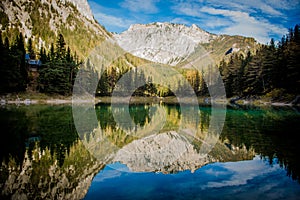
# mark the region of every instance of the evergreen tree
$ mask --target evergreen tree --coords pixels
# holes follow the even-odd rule
[[[66,61],[68,62],[72,62],[72,60],[71,51],[69,47],[67,48],[66,57]]]
[[[286,67],[287,71],[287,83],[286,88],[289,92],[296,93],[300,92],[300,44],[299,37],[300,39],[299,32],[299,27],[297,24],[294,29],[290,29],[288,42],[286,54],[287,63]]]
[[[43,64],[48,62],[51,60],[48,60],[48,59],[45,48],[42,46],[41,47],[39,53],[39,58],[42,63]]]
[[[254,55],[249,63],[246,68],[245,73],[246,76],[245,83],[247,86],[245,93],[248,97],[248,95],[252,96],[251,95],[261,94],[264,89],[264,79],[262,75],[262,55],[260,51],[257,51],[256,55]]]
[[[69,48],[67,54],[65,48],[66,44],[62,35],[60,34],[56,42],[56,49],[52,43],[49,54],[47,59],[45,58],[45,54],[43,50],[41,50],[41,54],[47,62],[43,64],[44,67],[40,70],[39,81],[39,87],[41,92],[50,93],[56,93],[60,94],[65,95],[71,94],[74,82],[78,69],[79,64],[74,58]]]
[[[22,91],[25,91],[27,87],[27,85],[29,81],[28,77],[28,73],[25,61],[25,55],[26,53],[24,39],[22,34],[21,32],[17,38],[16,45],[19,52],[20,60],[20,73],[21,77],[19,89]]]
[[[207,85],[204,79],[204,72],[202,69],[201,73],[200,86],[199,96],[208,96],[209,94],[208,86]]]
[[[263,47],[262,52],[262,77],[264,81],[264,91],[265,93],[270,91],[271,89],[275,87],[276,83],[274,83],[274,77],[276,73],[277,60],[276,55],[276,51],[274,41],[275,40],[271,39],[270,44],[271,45],[265,46]]]
[[[22,34],[19,34],[14,41],[10,47],[10,44],[8,38],[5,39],[4,47],[4,51],[2,57],[3,55],[3,70],[4,82],[3,87],[5,87],[4,91],[7,92],[14,92],[23,91],[26,89],[27,77],[27,72],[25,66],[25,55],[24,42]]]
[[[201,78],[198,70],[196,70],[195,79],[192,86],[193,86],[193,88],[196,94],[199,95],[200,90]]]
[[[28,40],[27,49],[28,54],[29,52],[30,59],[35,59],[36,57],[36,56],[33,45],[32,40],[30,37]]]
[[[2,33],[1,31],[0,33],[0,67],[0,93],[5,93],[7,89],[8,85],[8,81],[7,77],[8,69],[7,62],[8,64],[7,58],[8,60],[8,49],[5,44],[8,41],[5,41],[3,44]],[[4,39],[6,40],[6,38]]]
[[[66,44],[64,38],[62,34],[59,34],[58,37],[56,44],[56,50],[55,55],[56,53],[56,59],[59,60],[64,59],[66,54],[66,50],[65,46]]]
[[[100,75],[101,73],[100,81],[99,79],[97,90],[97,95],[102,96],[109,96],[109,91],[108,78],[109,80],[108,76],[107,71],[103,71],[103,66],[101,69]]]

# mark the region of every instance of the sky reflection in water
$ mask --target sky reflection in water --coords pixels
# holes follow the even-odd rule
[[[274,164],[270,165],[268,161],[256,156],[253,160],[234,162],[217,163],[209,164],[199,169],[192,173],[188,170],[174,174],[151,173],[141,172],[132,172],[124,165],[120,163],[109,164],[99,173],[95,177],[85,199],[300,199],[300,186],[297,182],[292,180],[286,175],[286,171],[278,165],[274,158]]]

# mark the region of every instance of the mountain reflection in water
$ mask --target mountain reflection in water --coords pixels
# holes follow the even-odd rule
[[[280,167],[279,164],[273,164],[271,168],[268,162],[256,156],[253,160],[220,163],[220,162],[215,163],[204,166],[192,173],[189,171],[185,171],[174,174],[170,174],[137,172],[132,172],[124,165],[120,163],[116,163],[108,165],[99,173],[94,178],[91,187],[84,199],[294,199],[298,199],[300,192],[298,183],[293,181],[286,176],[283,168]]]
[[[95,107],[98,122],[91,133],[78,137],[73,120],[71,105],[58,106],[36,105],[20,107],[9,106],[0,108],[0,123],[5,131],[2,135],[0,147],[1,173],[0,178],[1,198],[16,199],[31,199],[35,198],[54,199],[137,199],[160,199],[164,198],[179,199],[195,199],[225,198],[294,199],[300,195],[299,175],[300,165],[298,158],[300,148],[297,141],[297,135],[300,131],[298,124],[300,117],[299,111],[294,108],[277,107],[259,108],[227,108],[226,119],[222,133],[212,150],[207,154],[202,154],[201,150],[207,135],[212,112],[210,107],[199,107],[199,118],[195,119],[193,115],[183,118],[180,109],[193,109],[188,107],[182,108],[176,105],[162,105],[158,106],[144,105],[132,105],[129,109],[133,124],[117,124],[113,118],[117,114],[122,119],[124,108],[121,104],[114,109],[110,105],[100,104]]]

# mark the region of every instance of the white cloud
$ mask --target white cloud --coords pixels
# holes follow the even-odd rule
[[[287,29],[281,25],[268,21],[267,19],[275,17],[284,19],[287,17],[277,8],[281,5],[285,9],[289,9],[285,3],[276,3],[272,0],[267,1],[257,0],[246,1],[234,0],[229,2],[216,0],[211,0],[209,3],[201,4],[194,2],[179,2],[174,6],[172,8],[175,13],[196,18],[202,23],[198,26],[209,29],[218,31],[214,33],[254,37],[258,42],[265,43],[270,42],[271,36],[276,35],[279,37],[287,33]]]
[[[299,0],[279,0],[281,1],[277,0],[266,0],[266,4],[267,3],[274,8],[286,10],[298,8],[299,10],[300,2]]]
[[[128,28],[130,25],[135,23],[136,22],[132,20],[128,20],[118,17],[114,17],[116,16],[109,15],[102,13],[95,13],[94,15],[95,17],[98,21],[106,26],[112,26],[122,28]]]
[[[187,25],[191,24],[191,22],[182,18],[175,18],[170,21],[172,23],[179,24],[183,24]]]
[[[228,2],[224,2],[224,4],[221,3],[223,2],[217,1],[226,8],[232,9],[237,8],[241,11],[248,12],[248,13],[255,12],[255,10],[258,10],[265,14],[281,16],[284,14],[277,9],[269,4],[267,1],[263,0],[255,0],[247,1],[233,0],[228,4],[226,3]],[[226,5],[230,5],[228,6]]]
[[[123,174],[120,171],[116,170],[105,170],[103,171],[102,171],[95,176],[93,180],[95,182],[102,182],[108,179],[111,179],[116,178],[121,176]]]
[[[272,34],[276,34],[281,35],[285,33],[286,33],[287,29],[273,24],[264,19],[259,19],[259,20],[245,12],[228,10],[224,9],[216,9],[212,7],[203,7],[200,12],[204,12],[211,15],[221,15],[226,18],[229,18],[234,23],[231,25],[221,29],[220,32],[231,35],[237,35],[250,36],[256,38],[259,42],[266,43],[270,41],[270,39],[269,35]]]
[[[200,16],[201,14],[200,9],[203,7],[212,7],[216,8],[223,9],[238,11],[250,13],[256,13],[259,11],[263,14],[281,16],[285,15],[279,10],[284,8],[287,9],[289,8],[284,1],[277,1],[282,3],[276,3],[272,0],[270,2],[261,0],[240,1],[240,0],[223,1],[217,0],[211,0],[204,3],[200,4],[198,3],[200,2],[181,2],[177,3],[177,5],[173,7],[175,12],[177,10],[179,13],[184,14],[191,16]]]
[[[172,9],[175,13],[180,14],[181,14],[194,17],[202,17],[201,12],[199,12],[201,8],[202,7],[198,4],[194,3],[188,3],[184,2],[186,3],[179,3],[172,7]]]
[[[106,14],[107,13],[117,13],[118,11],[119,10],[108,8],[104,8],[106,7],[100,6],[98,3],[91,1],[89,3],[94,15],[95,19],[101,24],[105,26],[108,30],[117,32],[122,31],[126,29],[132,24],[137,23],[132,19],[127,19],[123,17],[119,16],[118,18],[116,15]]]
[[[123,8],[126,8],[130,10],[130,11],[137,12],[151,13],[155,13],[159,11],[158,7],[156,5],[157,2],[159,2],[159,0],[126,0],[120,4]]]
[[[208,182],[207,185],[203,186],[203,190],[205,188],[233,186],[245,185],[248,181],[261,176],[272,173],[278,170],[284,170],[280,168],[278,164],[277,164],[272,167],[268,166],[269,165],[257,157],[253,160],[240,162],[230,162],[224,163],[221,165],[227,172],[227,174],[231,174],[233,175],[229,179],[221,181],[215,182]],[[206,173],[210,174],[211,172],[210,171],[206,171]],[[226,174],[225,171],[224,174]]]
[[[213,17],[209,17],[209,20],[206,20],[204,25],[209,28],[216,29],[214,28],[226,27],[231,26],[233,24],[232,21],[224,18]]]

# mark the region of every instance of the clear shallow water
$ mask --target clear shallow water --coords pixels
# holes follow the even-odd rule
[[[298,137],[300,130],[300,114],[298,108],[280,107],[263,108],[249,107],[228,107],[226,111],[226,118],[222,132],[213,148],[206,157],[200,156],[202,142],[208,134],[208,130],[212,111],[210,107],[199,107],[199,118],[195,119],[193,115],[182,117],[182,109],[190,110],[194,108],[188,106],[184,109],[174,105],[167,105],[157,106],[151,110],[151,105],[137,105],[129,107],[130,115],[135,125],[126,123],[118,124],[114,118],[114,112],[123,117],[124,107],[120,104],[115,111],[108,105],[101,104],[95,107],[98,122],[95,126],[93,132],[87,140],[79,140],[73,119],[71,106],[51,106],[43,105],[21,106],[9,106],[0,108],[0,118],[2,138],[0,142],[0,159],[2,164],[0,170],[0,178],[1,198],[20,198],[25,196],[29,199],[37,198],[56,199],[60,197],[64,199],[245,199],[300,199],[300,164],[299,159],[300,147]],[[180,128],[195,131],[192,138],[187,132],[179,133]],[[88,123],[88,119],[84,119],[84,123]]]

